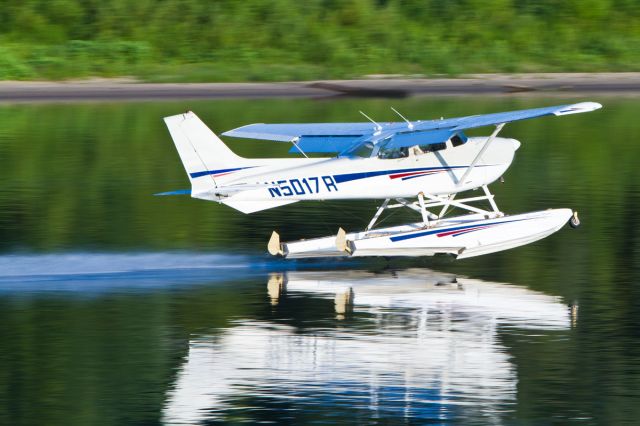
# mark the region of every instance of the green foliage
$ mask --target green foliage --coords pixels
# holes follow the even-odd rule
[[[25,64],[14,56],[9,50],[0,47],[0,80],[16,80],[28,78],[33,76],[33,71]]]
[[[304,79],[331,77],[354,77],[373,73],[446,74],[481,72],[586,71],[618,71],[637,70],[640,65],[640,8],[637,2],[622,0],[575,0],[564,2],[520,0],[460,0],[444,2],[437,0],[353,0],[343,1],[311,0],[304,2],[285,0],[208,1],[204,0],[106,0],[32,0],[27,2],[14,2],[0,9],[0,43],[6,46],[0,53],[0,63],[11,62],[10,71],[0,71],[0,78],[58,78],[84,76],[134,75],[157,81],[206,81]]]

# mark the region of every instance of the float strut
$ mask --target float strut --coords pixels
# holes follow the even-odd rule
[[[429,220],[427,211],[425,205],[424,199],[424,195],[421,191],[418,195],[421,213],[423,221],[425,227],[429,227]]]
[[[499,209],[494,199],[493,195],[489,190],[487,185],[483,185],[482,188],[489,202],[494,213],[495,213],[499,216],[503,215],[501,211]]]
[[[368,225],[365,230],[365,232],[371,230],[374,225],[387,206],[390,200],[391,199],[386,199],[383,203],[378,209],[374,216]]]

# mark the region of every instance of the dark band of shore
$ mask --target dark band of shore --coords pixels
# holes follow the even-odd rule
[[[343,80],[308,82],[261,83],[142,83],[126,80],[95,80],[64,82],[32,82],[10,81],[0,82],[0,102],[41,101],[127,100],[179,99],[260,98],[291,98],[295,97],[318,98],[335,96],[399,98],[420,95],[435,95],[439,96],[483,94],[487,95],[535,93],[552,94],[609,93],[640,93],[640,73],[603,73],[599,74],[546,74],[524,75],[476,75],[459,78],[373,78],[357,80]]]

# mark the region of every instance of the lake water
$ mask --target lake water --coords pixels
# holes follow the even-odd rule
[[[0,105],[0,424],[213,424],[223,423],[450,424],[637,424],[640,415],[640,235],[637,218],[640,213],[640,107],[636,98],[553,97],[415,98],[400,100],[240,100]],[[286,240],[333,234],[340,225],[349,231],[365,227],[377,202],[300,203],[247,216],[224,206],[183,197],[153,197],[154,193],[189,187],[187,179],[161,117],[192,109],[217,133],[251,122],[360,121],[358,109],[381,121],[394,120],[391,105],[413,119],[440,118],[583,101],[600,101],[605,107],[594,113],[509,124],[501,134],[524,142],[504,180],[491,186],[503,211],[514,213],[564,206],[578,210],[583,224],[577,231],[567,228],[542,241],[518,249],[457,262],[430,259],[288,262],[266,256],[266,243],[273,228]],[[287,144],[230,140],[230,146],[241,155],[258,157],[287,156]]]

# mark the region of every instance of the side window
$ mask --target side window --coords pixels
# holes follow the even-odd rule
[[[408,148],[392,148],[386,149],[385,147],[381,147],[378,153],[378,158],[383,159],[394,159],[403,158],[408,156]]]
[[[397,148],[389,148],[381,147],[378,153],[378,157],[381,159],[396,159],[401,158],[418,156],[437,151],[443,150],[447,148],[446,142],[441,143],[424,145],[417,145],[409,147]]]
[[[456,134],[451,138],[452,146],[455,147],[459,146],[467,142],[468,138],[461,132]]]
[[[377,156],[381,159],[394,159],[417,156],[433,152],[435,152],[447,149],[447,141],[443,142],[421,145],[415,145],[410,147],[396,148],[388,148],[386,143],[381,146],[377,152]],[[452,136],[450,139],[452,147],[460,146],[464,144],[468,141],[468,137],[461,131]]]
[[[420,149],[425,153],[438,151],[446,149],[446,142],[442,142],[444,143],[440,143],[425,145],[420,146]]]

